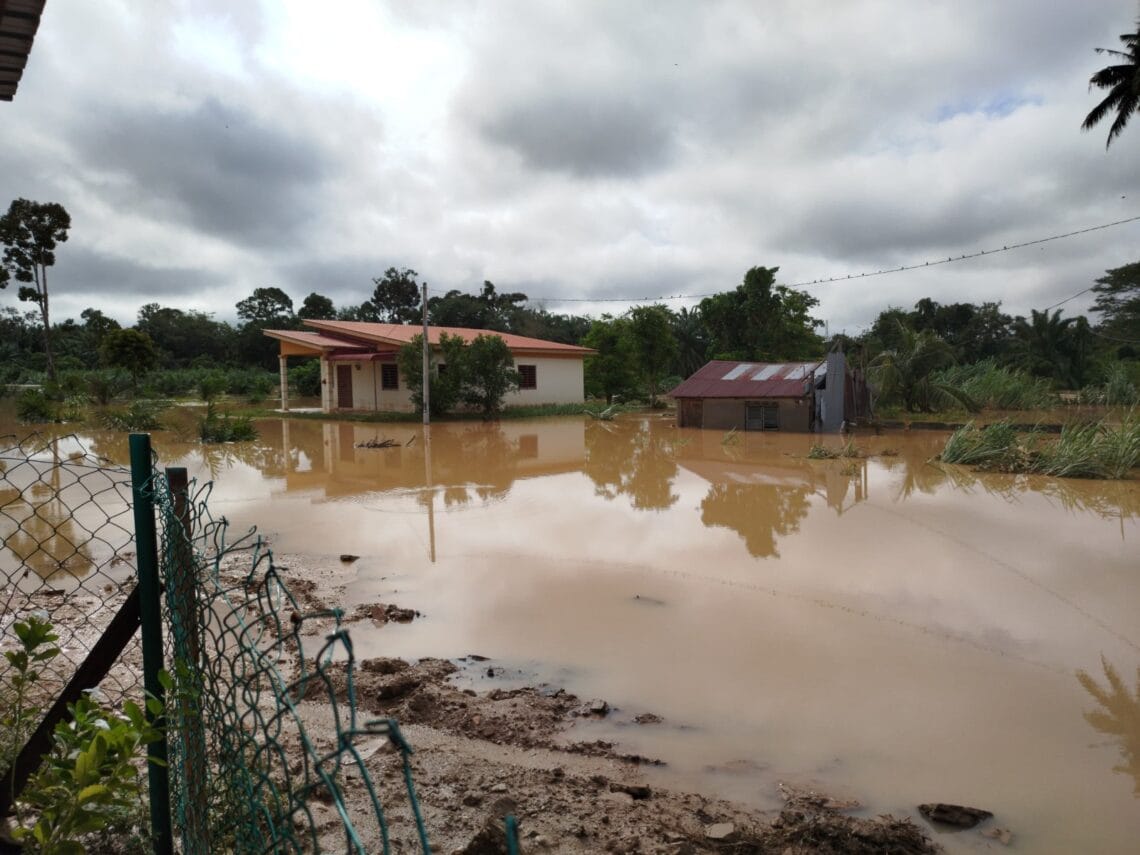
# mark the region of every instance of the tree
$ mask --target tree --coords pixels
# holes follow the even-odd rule
[[[275,328],[291,329],[297,326],[293,311],[293,300],[281,289],[274,287],[263,287],[254,289],[252,295],[236,304],[238,317],[246,322],[240,327],[237,344],[238,355],[242,362],[271,370],[277,366],[278,342],[262,334],[264,329]]]
[[[135,328],[149,336],[158,348],[162,362],[169,367],[185,367],[193,363],[222,363],[228,361],[233,354],[236,344],[235,331],[227,324],[216,321],[206,313],[161,306],[156,303],[149,303],[140,307]]]
[[[460,337],[441,332],[438,350],[431,348],[429,360],[429,402],[431,415],[437,416],[449,413],[462,398],[465,364],[464,355],[465,341]],[[417,333],[409,343],[401,347],[397,356],[398,367],[413,403],[422,415],[423,410],[422,379],[423,336]]]
[[[1092,352],[1091,331],[1085,317],[1061,318],[1062,310],[1058,309],[1053,312],[1032,310],[1030,320],[1020,316],[1014,320],[1015,344],[1015,365],[1033,375],[1050,379],[1063,388],[1078,389],[1089,383],[1092,367]]]
[[[885,398],[899,400],[909,412],[927,412],[957,402],[972,411],[978,409],[970,397],[956,387],[937,381],[933,376],[935,372],[954,364],[954,355],[949,345],[930,329],[917,332],[899,322],[899,345],[894,349],[883,351],[871,363],[872,376],[879,385],[881,393]]]
[[[155,368],[158,363],[158,352],[149,336],[135,329],[113,329],[104,337],[100,350],[101,361],[106,367],[126,369],[131,375],[133,387],[137,388],[138,378]]]
[[[1123,130],[1131,117],[1140,107],[1140,22],[1136,32],[1122,34],[1118,37],[1125,49],[1096,48],[1096,52],[1121,60],[1119,64],[1110,65],[1093,74],[1089,82],[1089,87],[1108,91],[1108,95],[1086,116],[1081,129],[1088,132],[1112,112],[1115,116],[1106,140],[1106,150]]]
[[[437,297],[429,299],[429,319],[433,325],[460,327],[508,332],[516,329],[519,320],[520,304],[527,301],[527,296],[521,292],[507,293],[498,293],[491,281],[484,281],[482,291],[477,295],[465,294],[457,290],[450,291],[442,297]]]
[[[235,304],[238,317],[248,323],[260,324],[263,328],[276,323],[290,323],[294,313],[292,299],[278,287],[262,287],[254,290],[250,297],[244,299]]]
[[[819,301],[805,292],[775,284],[775,275],[779,268],[753,267],[746,273],[742,282],[734,291],[718,294],[701,301],[698,310],[711,338],[710,351],[714,358],[765,361],[808,359],[819,355],[823,347],[823,341],[814,330],[823,324],[809,314]]]
[[[636,393],[637,381],[634,363],[635,355],[633,342],[628,329],[629,323],[627,318],[615,318],[604,314],[601,319],[594,321],[582,344],[596,351],[596,355],[587,357],[584,370],[587,395],[594,397],[604,396],[608,404],[612,404],[615,397],[626,398]]]
[[[634,307],[629,313],[629,331],[632,341],[638,372],[648,392],[650,407],[656,407],[663,379],[668,375],[677,354],[677,343],[673,334],[671,313],[667,307],[659,305]]]
[[[57,203],[40,203],[20,198],[12,201],[7,213],[0,218],[0,244],[5,248],[0,264],[0,288],[5,288],[10,278],[25,284],[19,288],[19,300],[33,302],[38,306],[42,325],[48,377],[55,380],[56,372],[52,352],[47,269],[55,264],[55,247],[68,239],[70,216],[63,206]]]
[[[332,299],[312,291],[304,300],[302,306],[297,313],[297,318],[316,320],[334,320],[337,315]]]
[[[88,346],[97,353],[101,347],[106,334],[121,328],[119,323],[113,319],[108,317],[100,310],[90,307],[83,310],[80,317],[84,322],[84,327],[88,340]]]
[[[499,335],[478,335],[463,351],[463,372],[462,395],[464,402],[479,409],[485,420],[492,419],[501,412],[505,395],[519,386],[520,379],[519,372],[515,369],[513,356],[507,344]]]
[[[398,270],[391,266],[381,278],[373,278],[375,288],[371,301],[376,316],[366,319],[384,323],[410,324],[422,319],[422,299],[421,284],[417,282],[418,273],[411,269]]]
[[[1091,291],[1097,296],[1092,311],[1101,315],[1101,329],[1103,333],[1124,343],[1140,342],[1140,261],[1105,271],[1105,276],[1098,278]]]
[[[673,373],[686,377],[692,375],[708,361],[709,335],[698,311],[683,307],[673,317],[673,331],[677,346],[677,354],[675,360]]]

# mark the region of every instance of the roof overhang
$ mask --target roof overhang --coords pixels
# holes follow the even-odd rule
[[[11,101],[14,97],[28,60],[46,0],[0,0],[0,101]]]

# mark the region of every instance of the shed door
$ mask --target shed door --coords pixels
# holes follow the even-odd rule
[[[699,399],[681,399],[680,404],[680,412],[679,427],[702,428],[703,400]]]
[[[337,365],[336,370],[337,400],[337,407],[343,409],[353,409],[352,377],[352,365]]]
[[[779,430],[778,415],[778,404],[747,403],[745,417],[745,430],[751,431],[758,430]]]

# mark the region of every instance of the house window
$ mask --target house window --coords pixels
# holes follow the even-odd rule
[[[398,366],[395,364],[381,364],[381,386],[382,390],[396,390],[399,388],[398,379]]]
[[[774,403],[747,403],[745,407],[745,429],[750,431],[759,430],[779,430],[778,405]]]
[[[518,365],[517,367],[520,377],[519,389],[537,389],[537,365]]]

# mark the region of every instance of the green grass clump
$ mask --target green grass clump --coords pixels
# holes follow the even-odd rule
[[[856,446],[853,439],[849,439],[846,443],[838,448],[817,444],[812,445],[807,455],[808,459],[838,459],[843,458],[848,459],[865,457],[864,451]]]
[[[971,423],[956,431],[948,440],[940,456],[942,462],[976,466],[982,470],[1037,474],[1066,478],[1110,479],[1117,480],[1130,477],[1131,471],[1140,464],[1140,421],[1130,417],[1118,426],[1100,422],[1066,425],[1056,440],[1046,442],[1034,431],[1023,441],[1007,421],[981,428],[976,427]]]
[[[1047,409],[1057,404],[1057,398],[1046,380],[1032,377],[1025,372],[999,366],[993,358],[966,365],[953,366],[938,373],[939,382],[959,388],[983,408],[1006,410],[1020,410]]]

